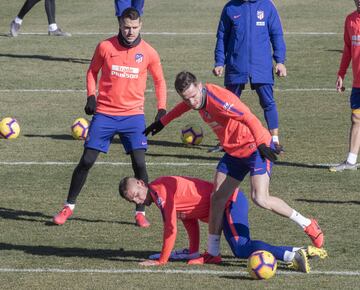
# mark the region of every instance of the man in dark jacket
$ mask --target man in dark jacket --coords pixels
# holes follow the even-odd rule
[[[279,124],[278,117],[278,113],[273,94],[274,77],[273,72],[273,58],[275,62],[275,73],[281,77],[285,77],[287,73],[286,68],[284,64],[286,55],[286,46],[284,40],[282,27],[279,15],[272,1],[268,0],[232,0],[227,3],[223,9],[217,32],[217,40],[215,50],[215,66],[213,70],[214,75],[218,76],[222,76],[225,67],[225,87],[240,97],[246,83],[250,81],[251,89],[256,90],[259,97],[260,103],[264,111],[264,116],[275,145],[277,153],[282,153],[283,149],[279,142],[278,131]]]

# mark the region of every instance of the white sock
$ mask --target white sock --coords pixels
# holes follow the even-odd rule
[[[279,137],[275,135],[271,137],[273,138],[272,139],[273,143],[277,143],[280,144],[279,139]]]
[[[145,217],[145,211],[137,211],[136,210],[135,215],[140,214],[144,215]]]
[[[347,159],[347,163],[349,163],[353,165],[356,164],[357,160],[357,154],[356,154],[349,152]]]
[[[75,207],[75,204],[72,204],[65,202],[64,206],[67,206],[73,211]]]
[[[284,262],[290,262],[294,259],[295,255],[295,252],[287,251],[285,251],[283,259],[284,259]]]
[[[210,255],[214,256],[218,256],[220,252],[220,237],[222,236],[218,235],[208,234],[208,239],[207,250]]]
[[[303,228],[303,229],[309,225],[310,225],[311,221],[311,220],[305,217],[296,211],[294,209],[290,217],[290,219],[297,223],[297,224]]]
[[[48,30],[52,32],[53,31],[57,30],[58,28],[57,24],[55,23],[53,23],[49,25]]]
[[[16,17],[14,20],[15,22],[16,23],[20,25],[22,24],[23,20],[17,16]]]

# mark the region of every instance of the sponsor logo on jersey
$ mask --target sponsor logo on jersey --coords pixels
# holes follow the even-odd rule
[[[112,76],[116,76],[121,78],[138,79],[139,75],[139,68],[134,67],[122,66],[116,65],[112,65],[112,69],[111,74]]]
[[[355,46],[360,46],[360,35],[352,35],[351,40],[352,38],[352,45]]]
[[[182,220],[186,218],[186,214],[183,212],[177,212],[177,219],[178,219]]]
[[[260,10],[258,10],[257,13],[257,18],[260,20],[264,19],[264,11]]]
[[[138,53],[138,54],[135,55],[135,62],[137,63],[141,63],[143,60],[143,54]]]
[[[263,21],[257,21],[256,24],[256,26],[265,26],[265,22]]]

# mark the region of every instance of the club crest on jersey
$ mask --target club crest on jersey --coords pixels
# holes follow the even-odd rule
[[[264,19],[264,11],[260,10],[258,10],[257,13],[257,18],[260,20]]]
[[[135,55],[135,62],[137,63],[141,63],[143,60],[143,54],[138,53],[138,54]]]
[[[163,207],[163,204],[164,202],[161,197],[157,197],[156,203],[159,207]]]
[[[233,104],[229,104],[228,102],[225,102],[223,106],[223,107],[225,111],[229,111],[233,106]]]

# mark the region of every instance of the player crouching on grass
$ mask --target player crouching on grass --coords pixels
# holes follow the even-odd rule
[[[139,264],[145,266],[153,266],[166,264],[169,259],[180,259],[189,260],[188,264],[197,264],[195,258],[199,257],[199,247],[200,239],[199,220],[207,223],[209,219],[210,201],[214,185],[210,182],[196,178],[181,176],[162,176],[147,185],[141,180],[131,177],[126,177],[121,180],[119,186],[119,195],[131,203],[149,205],[154,202],[161,212],[164,225],[163,230],[163,244],[161,253],[150,256],[153,260],[145,260]],[[323,258],[327,256],[326,251],[312,246],[305,248],[282,246],[274,246],[258,240],[251,240],[248,218],[248,203],[244,193],[237,189],[227,202],[223,220],[223,229],[225,237],[235,256],[239,258],[247,259],[254,251],[261,250],[269,251],[279,260],[291,263],[290,267],[301,272],[309,273],[310,269],[308,256],[317,256]],[[177,219],[182,221],[187,232],[189,240],[189,249],[180,250],[172,252],[175,243],[177,232]],[[212,262],[218,265],[222,260],[220,254]]]
[[[324,243],[324,235],[316,220],[305,217],[294,209],[281,199],[270,194],[269,190],[272,167],[277,158],[274,152],[274,146],[269,131],[263,127],[260,121],[238,97],[228,90],[210,83],[204,84],[198,81],[195,75],[187,71],[183,71],[176,75],[175,88],[182,100],[167,114],[146,128],[144,132],[146,136],[151,132],[153,136],[162,130],[169,123],[191,109],[198,111],[203,121],[209,125],[218,138],[225,152],[224,156],[220,160],[217,167],[214,180],[214,191],[211,198],[209,221],[208,244],[207,251],[198,259],[198,263],[209,263],[220,254],[220,238],[222,230],[222,219],[226,203],[248,173],[250,173],[251,197],[254,203],[260,207],[290,219],[299,225],[310,238],[314,246],[321,248]]]

